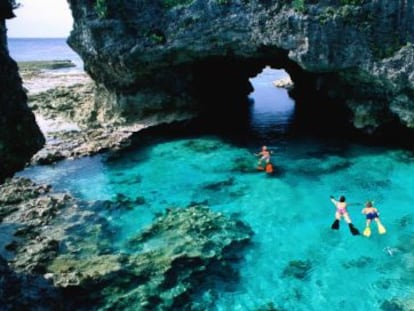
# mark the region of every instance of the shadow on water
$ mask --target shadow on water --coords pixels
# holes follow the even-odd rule
[[[235,145],[256,147],[261,144],[266,144],[270,145],[278,143],[290,135],[295,109],[294,101],[289,97],[287,90],[275,87],[272,82],[279,77],[283,77],[287,75],[283,70],[273,70],[266,67],[262,74],[250,81],[254,90],[248,97],[235,99],[213,99],[218,102],[213,105],[213,109],[204,111],[200,117],[192,120],[159,126],[141,131],[134,136],[133,148],[139,147],[143,149],[155,144],[182,138],[195,138],[208,135],[217,136],[229,143]]]
[[[349,121],[349,112],[343,106],[325,98],[292,98],[288,89],[274,86],[276,80],[289,77],[285,70],[277,70],[266,67],[258,76],[250,80],[252,91],[247,98],[228,99],[222,98],[216,98],[211,110],[206,109],[199,118],[183,122],[159,126],[141,131],[134,136],[132,149],[140,148],[144,159],[149,149],[156,144],[181,138],[195,138],[209,135],[219,137],[225,142],[235,146],[256,149],[262,145],[278,148],[284,148],[289,144],[303,144],[310,140],[321,147],[313,153],[311,149],[306,156],[321,157],[333,154],[345,154],[350,143],[362,144],[368,146],[399,147],[412,148],[408,138],[410,133],[406,132],[399,127],[389,128],[375,134],[365,134],[353,128]]]

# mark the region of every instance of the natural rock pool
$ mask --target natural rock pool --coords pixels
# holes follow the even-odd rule
[[[271,83],[276,73],[265,70],[263,75],[253,83],[258,93],[254,93],[248,129],[244,133],[228,134],[217,132],[183,136],[154,134],[133,149],[114,156],[100,156],[64,161],[52,166],[38,166],[29,168],[18,174],[42,183],[51,184],[55,190],[69,191],[77,198],[89,201],[110,201],[100,214],[117,228],[114,240],[116,252],[126,252],[125,242],[150,225],[155,217],[171,207],[182,207],[202,203],[215,211],[248,224],[253,231],[252,242],[244,251],[242,259],[235,264],[240,276],[230,285],[225,282],[217,284],[199,294],[196,304],[200,310],[407,310],[414,306],[414,257],[413,252],[414,214],[412,206],[414,201],[414,151],[406,149],[364,144],[332,137],[322,138],[309,135],[289,135],[294,106],[284,90],[276,89]],[[329,195],[345,195],[350,204],[349,211],[354,224],[362,232],[365,226],[365,217],[360,212],[367,200],[373,200],[387,232],[379,236],[374,223],[371,237],[352,236],[343,220],[338,231],[331,230],[335,209],[329,199]],[[264,143],[274,150],[272,159],[277,173],[271,177],[255,169],[257,158],[253,155]]]

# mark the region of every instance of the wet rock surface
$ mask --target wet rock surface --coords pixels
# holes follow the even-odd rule
[[[0,269],[4,270],[5,282],[1,283],[0,300],[11,306],[31,306],[40,310],[89,310],[93,309],[110,310],[124,310],[131,307],[140,310],[176,310],[192,304],[192,295],[213,284],[209,279],[220,279],[224,282],[237,279],[237,272],[233,266],[242,256],[242,250],[249,242],[253,234],[250,228],[240,221],[232,220],[219,213],[213,212],[206,206],[167,209],[164,215],[159,216],[151,225],[126,242],[121,251],[113,246],[114,227],[102,216],[101,211],[107,207],[107,202],[82,202],[65,193],[55,193],[50,186],[36,184],[27,179],[15,178],[0,186],[1,241],[0,250]],[[40,300],[40,292],[44,293],[44,300]]]
[[[24,84],[28,93],[29,106],[34,112],[38,123],[46,139],[46,145],[31,158],[31,164],[49,165],[61,160],[78,158],[108,151],[120,150],[130,145],[130,137],[145,126],[141,125],[117,127],[102,127],[96,123],[94,107],[95,98],[94,89],[94,84],[86,73],[77,71],[72,72],[58,71],[63,66],[69,66],[71,62],[44,61],[45,62],[31,62],[27,64],[23,63],[22,75],[24,80]]]
[[[129,147],[131,143],[131,138],[134,133],[140,130],[140,127],[123,127],[114,129],[108,128],[101,128],[86,130],[80,130],[49,132],[46,136],[48,140],[44,148],[42,149],[32,157],[31,163],[34,164],[48,165],[64,159],[73,159],[87,156],[91,156],[100,153],[111,151],[117,151]]]
[[[135,124],[114,126],[99,123],[97,117],[97,108],[95,104],[95,85],[85,72],[63,72],[56,69],[48,70],[47,68],[55,66],[55,61],[37,63],[35,69],[28,68],[23,75],[28,94],[30,108],[34,111],[38,123],[46,139],[46,145],[32,157],[31,164],[49,165],[64,159],[73,159],[110,151],[117,151],[130,147],[133,137],[135,133],[160,122],[155,120]],[[162,122],[170,123],[167,119]]]

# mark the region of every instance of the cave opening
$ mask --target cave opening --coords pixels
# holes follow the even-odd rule
[[[341,72],[328,71],[324,72],[303,68],[289,58],[286,51],[276,50],[266,51],[260,57],[247,59],[228,58],[220,61],[210,61],[207,65],[199,66],[200,80],[202,85],[198,90],[204,102],[202,106],[206,109],[209,121],[216,127],[224,127],[228,133],[246,137],[244,141],[264,142],[271,140],[275,142],[287,140],[293,140],[302,141],[309,138],[324,141],[334,141],[353,142],[375,144],[395,141],[399,137],[407,137],[407,131],[402,131],[395,122],[386,127],[379,128],[373,133],[354,125],[355,113],[350,105],[350,100],[355,94],[355,90],[347,88],[341,81]],[[278,73],[290,77],[291,85],[284,88],[278,88],[272,83],[279,78]],[[268,74],[267,88],[263,88],[260,81]],[[272,113],[269,108],[275,109]]]
[[[331,100],[328,95],[330,89],[320,84],[322,74],[313,73],[305,70],[288,58],[286,51],[272,49],[271,53],[265,53],[260,57],[252,59],[239,59],[229,56],[225,58],[208,59],[196,65],[194,69],[194,98],[198,99],[201,108],[202,124],[211,129],[229,135],[243,137],[242,140],[259,142],[276,141],[289,137],[345,135],[350,129],[348,122],[349,116],[343,103]],[[274,83],[283,82],[283,78],[291,83],[278,88]]]
[[[253,78],[249,80],[254,90],[249,94],[249,99],[251,104],[250,111],[249,126],[252,136],[257,140],[265,142],[287,134],[289,130],[290,125],[293,120],[295,108],[295,101],[290,96],[288,91],[294,86],[289,75],[284,69],[274,69],[269,66],[265,66],[261,72]]]

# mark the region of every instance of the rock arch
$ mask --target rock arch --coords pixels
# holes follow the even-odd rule
[[[342,105],[348,113],[344,115],[355,128],[370,132],[382,130],[392,135],[396,128],[403,128],[412,134],[414,127],[414,23],[414,1],[362,0],[357,1],[313,0],[290,1],[236,0],[154,0],[108,0],[92,1],[68,0],[74,17],[74,28],[68,41],[71,46],[83,59],[86,70],[97,83],[96,101],[92,117],[102,124],[144,123],[148,125],[190,118],[208,110],[213,118],[215,110],[246,96],[251,91],[247,78],[254,76],[264,65],[285,69],[296,85],[292,94],[300,104],[300,98],[316,95],[329,98],[333,105]],[[0,180],[18,170],[45,141],[26,105],[26,99],[15,64],[8,55],[4,19],[13,17],[12,11],[0,18],[0,62],[4,69],[0,106],[1,118],[0,154],[1,166]],[[327,106],[315,106],[311,108],[319,113]]]
[[[295,84],[294,96],[308,97],[317,94],[328,98],[336,105],[342,105],[348,112],[346,117],[354,127],[371,132],[384,128],[390,131],[394,126],[414,129],[414,50],[412,44],[414,40],[414,25],[410,22],[414,16],[414,1],[360,0],[362,1],[268,1],[218,0],[168,1],[100,1],[100,8],[92,1],[69,0],[75,23],[68,43],[83,57],[86,70],[98,84],[98,121],[111,123],[158,122],[183,119],[198,114],[205,109],[230,105],[233,100],[244,98],[252,90],[247,79],[257,74],[265,65],[286,69]]]

